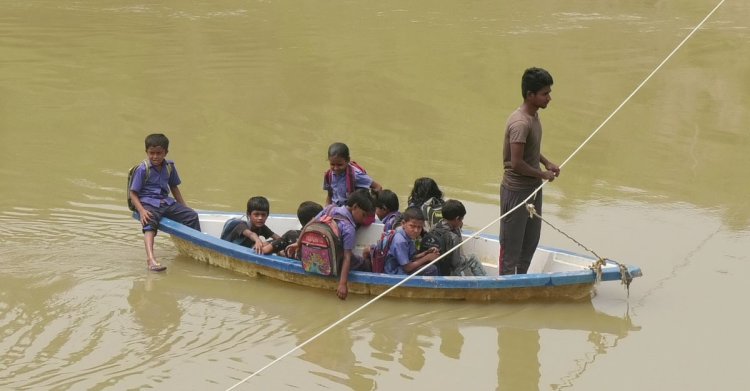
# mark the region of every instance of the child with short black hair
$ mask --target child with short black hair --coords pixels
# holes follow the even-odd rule
[[[374,201],[376,214],[383,224],[383,232],[396,228],[396,222],[400,223],[401,213],[399,210],[399,202],[398,197],[393,191],[386,189],[376,194]]]
[[[313,201],[304,201],[299,206],[297,210],[297,216],[302,228],[318,214],[323,210],[323,206]],[[298,241],[302,229],[297,229],[295,230],[290,230],[284,233],[281,238],[272,242],[273,246],[273,251],[279,255],[283,256],[287,256],[286,248]]]
[[[418,270],[427,264],[433,261],[440,255],[438,249],[433,247],[418,253],[415,241],[420,237],[424,223],[424,217],[421,210],[417,207],[412,206],[406,209],[402,215],[403,222],[394,235],[386,258],[385,267],[385,272],[389,274],[410,274]],[[438,271],[437,266],[433,264],[426,268],[420,275],[434,276],[438,276]]]
[[[253,248],[259,254],[270,254],[275,250],[271,240],[279,240],[280,236],[276,234],[265,224],[270,211],[270,203],[264,196],[255,196],[248,199],[246,213],[247,221],[240,221],[229,234],[225,240],[237,243],[243,246]],[[264,241],[261,237],[265,238],[268,242]]]
[[[182,183],[172,160],[165,159],[169,148],[169,139],[163,134],[150,134],[145,139],[145,149],[147,157],[143,164],[139,165],[133,173],[132,181],[129,191],[130,200],[138,213],[142,228],[147,257],[147,268],[152,271],[164,271],[166,267],[157,262],[154,253],[154,242],[161,218],[166,217],[200,231],[200,225],[198,215],[195,211],[187,206],[178,187]],[[169,197],[170,191],[173,197]]]
[[[441,254],[445,253],[459,245],[462,241],[462,236],[461,229],[463,225],[463,220],[466,214],[466,210],[464,206],[460,201],[451,199],[446,201],[442,209],[442,218],[438,224],[423,239],[422,244],[426,247],[437,247]],[[440,271],[440,275],[461,276],[483,276],[487,275],[480,262],[474,253],[467,256],[463,253],[463,248],[459,248],[454,250],[438,262],[438,267]]]
[[[348,146],[343,143],[337,142],[330,145],[328,149],[328,160],[331,167],[325,172],[324,179],[323,189],[327,191],[326,205],[333,204],[339,206],[344,206],[347,202],[349,195],[358,189],[371,189],[376,192],[382,191],[382,186],[373,180],[366,172],[363,168],[351,160]]]

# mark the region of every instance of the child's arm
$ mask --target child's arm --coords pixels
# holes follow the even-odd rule
[[[263,242],[262,248],[260,253],[267,255],[268,254],[272,254],[274,251],[274,247],[273,243],[269,242]]]
[[[348,285],[347,287],[348,280],[348,276],[351,263],[351,259],[353,255],[352,250],[345,250],[344,252],[343,259],[340,272],[340,277],[339,284],[337,290],[337,295],[341,300],[345,300],[348,294]]]
[[[404,271],[410,274],[418,270],[423,266],[433,261],[440,255],[439,251],[436,247],[432,247],[427,250],[417,254],[414,257],[410,262],[403,266]]]
[[[187,206],[187,205],[184,200],[178,187],[179,186],[174,185],[170,185],[170,190],[173,196],[177,202],[185,206]]]
[[[139,214],[140,221],[143,226],[147,225],[151,220],[152,217],[150,212],[144,208],[141,202],[137,192],[130,190],[130,197],[131,201]]]
[[[380,184],[373,180],[369,188],[376,192],[378,192],[378,193],[382,191],[382,187]]]
[[[259,254],[263,254],[265,242],[263,242],[257,234],[248,228],[247,228],[242,231],[242,235],[253,241],[254,243],[252,248]]]

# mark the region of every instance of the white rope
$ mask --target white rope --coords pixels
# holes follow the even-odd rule
[[[721,0],[706,16],[699,24],[694,27],[691,31],[672,51],[627,97],[591,134],[559,167],[563,166],[578,153],[580,149],[589,142],[608,121],[645,85],[651,78],[692,36],[713,14],[724,2],[726,0]]]
[[[510,210],[477,231],[471,236],[421,268],[412,274],[408,275],[403,279],[383,292],[348,314],[330,325],[284,354],[256,371],[227,389],[226,391],[230,391],[234,389],[301,348],[342,323],[399,287],[426,269],[463,245],[508,215],[524,205],[542,189],[548,182],[548,180],[543,180],[542,184],[531,194],[520,203]],[[624,100],[592,133],[560,166],[561,168],[578,153],[593,137],[650,79],[684,44],[713,14],[726,0],[721,0],[698,25],[694,27],[691,31],[675,48]]]

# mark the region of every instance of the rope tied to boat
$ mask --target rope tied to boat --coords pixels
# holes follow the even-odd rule
[[[602,269],[609,262],[616,264],[618,266],[621,278],[621,282],[626,288],[628,298],[629,296],[629,286],[633,279],[626,265],[620,263],[610,259],[601,257],[597,253],[546,220],[542,216],[537,213],[533,204],[527,202],[526,207],[530,218],[538,218],[543,222],[581,247],[595,256],[598,260],[588,267],[596,274],[595,282],[600,283],[602,276]]]

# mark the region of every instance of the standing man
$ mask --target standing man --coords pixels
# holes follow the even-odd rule
[[[504,175],[501,185],[501,211],[503,215],[530,196],[545,180],[551,181],[560,174],[560,168],[541,154],[542,127],[537,110],[546,108],[551,99],[552,76],[545,70],[540,68],[530,68],[525,70],[522,79],[522,88],[523,104],[508,117],[504,139],[503,154]],[[499,266],[500,274],[526,274],[539,240],[541,231],[541,222],[539,218],[530,218],[528,210],[523,205],[501,220],[500,229],[500,249]],[[538,214],[542,215],[542,193],[541,188],[527,203],[533,203]],[[544,171],[539,167],[544,165]]]

